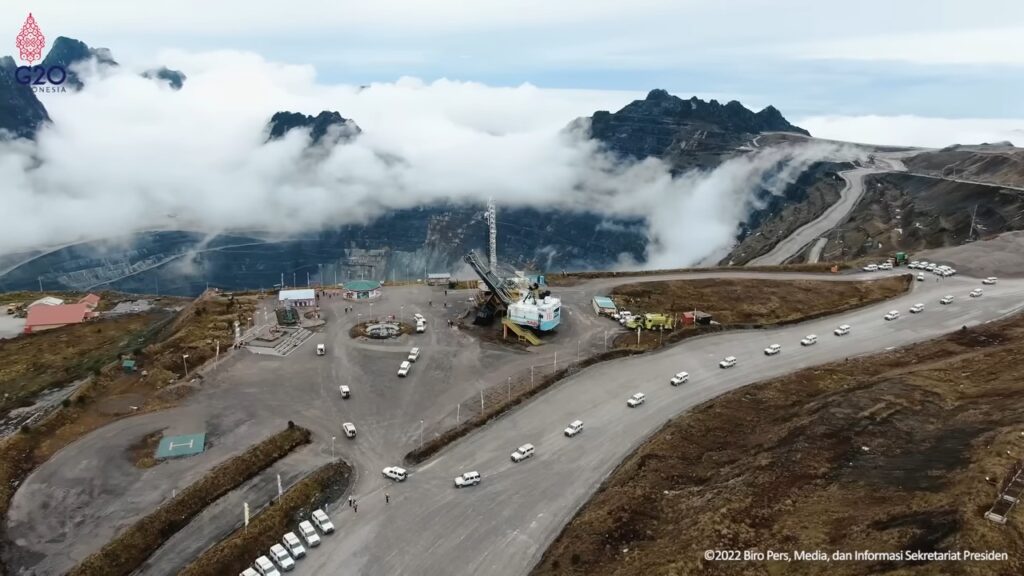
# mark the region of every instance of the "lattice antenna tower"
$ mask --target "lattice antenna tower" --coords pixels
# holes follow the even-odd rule
[[[491,270],[497,272],[497,258],[496,243],[497,234],[496,211],[495,201],[493,197],[488,200],[486,216],[489,232],[489,265]]]

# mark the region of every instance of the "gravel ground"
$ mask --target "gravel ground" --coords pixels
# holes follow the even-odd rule
[[[1020,258],[1024,251],[1024,231],[1016,231],[1001,234],[991,239],[958,246],[941,248],[913,253],[913,259],[942,262],[950,262],[960,273],[977,277],[984,277],[992,275],[1006,277],[1024,277],[1024,258]]]

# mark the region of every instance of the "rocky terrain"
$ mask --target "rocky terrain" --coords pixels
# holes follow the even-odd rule
[[[1024,149],[1014,147],[1008,143],[976,145],[972,146],[952,146],[936,151],[929,151],[909,157],[903,161],[910,172],[971,181],[986,182],[1007,186],[1024,188]]]
[[[299,113],[283,111],[274,114],[268,124],[268,141],[282,138],[288,132],[294,129],[309,129],[311,136],[311,144],[315,146],[323,142],[332,145],[342,141],[347,141],[359,135],[362,131],[354,121],[346,119],[336,111],[322,111],[315,117]]]
[[[900,173],[886,173],[867,177],[865,194],[846,222],[835,229],[823,249],[823,259],[846,260],[901,250],[913,251],[959,245],[1003,232],[1024,229],[1024,196],[1018,191],[995,186],[932,178]]]
[[[18,65],[12,57],[6,56],[0,58],[0,140],[11,137],[24,138],[32,138],[41,126],[50,119],[46,109],[33,92],[31,87],[17,82],[15,72]]]

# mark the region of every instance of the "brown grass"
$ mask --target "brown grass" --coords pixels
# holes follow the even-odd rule
[[[155,452],[163,436],[163,431],[156,431],[142,437],[138,442],[132,445],[129,449],[129,458],[136,467],[144,469],[153,467],[160,463],[155,457]]]
[[[279,540],[284,533],[293,530],[300,519],[307,519],[312,511],[339,497],[347,488],[351,475],[351,469],[345,462],[339,461],[322,467],[297,483],[280,498],[254,517],[246,530],[237,530],[230,536],[205,552],[185,568],[178,576],[218,576],[238,574]]]
[[[774,266],[722,266],[699,268],[688,268],[653,270],[617,271],[592,271],[570,272],[563,274],[549,274],[544,276],[548,286],[572,286],[589,279],[660,275],[686,273],[700,273],[720,271],[731,272],[786,272],[809,273],[826,273],[831,271],[832,266],[837,266],[839,270],[851,269],[851,263],[835,262],[789,264]]]
[[[825,365],[725,394],[670,422],[620,465],[553,543],[532,573],[537,576],[559,575],[792,574],[868,575],[887,574],[1006,575],[1024,573],[1024,514],[1015,509],[1005,527],[982,518],[996,497],[996,486],[1024,452],[1024,395],[1019,392],[1024,376],[1024,317],[1018,317],[892,352]],[[994,550],[1009,553],[1009,561],[924,563],[704,561],[705,549],[777,551],[814,550]]]
[[[234,489],[288,454],[296,448],[310,442],[311,433],[306,429],[289,424],[289,428],[272,436],[250,448],[244,453],[228,460],[207,473],[204,477],[184,490],[165,504],[121,532],[99,551],[91,555],[69,572],[69,576],[125,576],[134,572],[171,536],[186,526],[194,517],[219,498]]]

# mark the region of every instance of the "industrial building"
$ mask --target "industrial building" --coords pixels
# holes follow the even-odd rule
[[[77,303],[68,305],[39,305],[29,308],[24,329],[26,334],[39,332],[72,324],[81,323],[91,318],[94,314],[87,303]]]
[[[279,294],[279,304],[288,307],[310,307],[316,305],[316,295],[314,289],[297,289],[295,290],[281,290]]]
[[[353,280],[343,284],[343,298],[351,300],[370,300],[378,298],[381,294],[381,282],[372,280]]]
[[[427,285],[447,285],[451,280],[451,274],[447,273],[431,273],[427,275]]]

